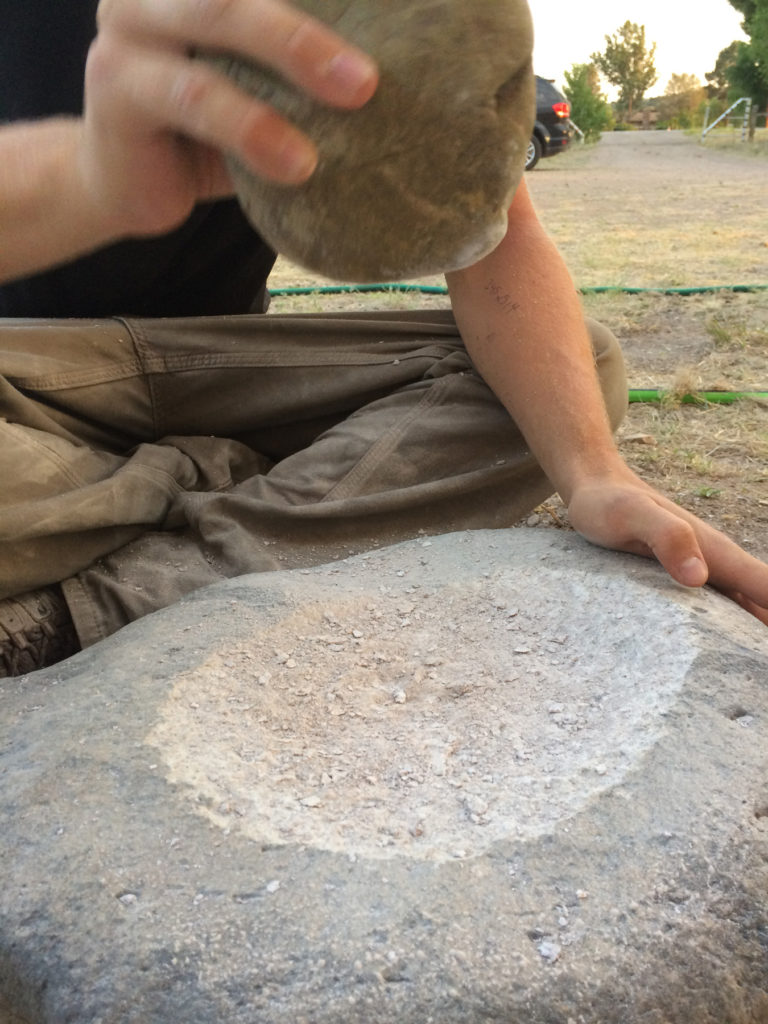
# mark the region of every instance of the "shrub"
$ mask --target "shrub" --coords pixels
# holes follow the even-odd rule
[[[596,67],[592,64],[574,64],[570,71],[565,72],[565,87],[564,92],[571,106],[571,118],[583,133],[586,141],[597,141],[602,132],[611,128],[613,121],[612,111],[599,89],[599,77]]]

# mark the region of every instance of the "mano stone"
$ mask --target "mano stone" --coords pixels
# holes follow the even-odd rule
[[[312,270],[332,278],[363,282],[392,280],[450,271],[470,265],[497,246],[506,231],[508,205],[521,178],[534,115],[534,82],[531,65],[532,27],[526,0],[298,0],[294,4],[319,18],[378,60],[381,78],[375,96],[356,112],[333,109],[313,100],[270,69],[227,55],[206,55],[247,91],[266,101],[313,139],[320,153],[318,169],[307,183],[298,187],[273,184],[257,177],[232,157],[230,166],[242,206],[256,229],[279,253]]]

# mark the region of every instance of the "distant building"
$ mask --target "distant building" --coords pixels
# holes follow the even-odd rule
[[[632,116],[627,119],[628,123],[643,130],[651,130],[655,128],[660,116],[658,111],[654,108],[645,108],[641,110],[633,112]]]

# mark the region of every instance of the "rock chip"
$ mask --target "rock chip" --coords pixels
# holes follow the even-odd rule
[[[382,77],[376,93],[364,107],[353,112],[331,108],[307,96],[275,72],[233,56],[208,56],[243,88],[267,102],[303,130],[318,146],[321,161],[310,181],[297,188],[265,182],[235,160],[230,163],[241,204],[257,230],[280,253],[310,269],[333,278],[362,282],[385,281],[444,272],[467,266],[497,246],[506,231],[506,211],[522,174],[534,116],[534,81],[531,68],[532,28],[526,0],[299,0],[295,5],[318,17],[377,59]]]
[[[654,563],[593,548],[569,532],[521,529],[464,533],[413,541],[311,569],[246,576],[200,591],[56,667],[0,683],[0,861],[0,1021],[16,1024],[211,1024],[445,1024],[582,1022],[586,1024],[759,1024],[768,1020],[768,645],[764,627],[716,592],[682,590]]]

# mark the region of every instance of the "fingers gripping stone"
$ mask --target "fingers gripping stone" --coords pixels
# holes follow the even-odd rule
[[[297,6],[318,17],[377,59],[381,76],[376,94],[361,110],[332,109],[310,98],[271,70],[225,55],[209,57],[247,91],[271,104],[315,141],[320,154],[318,169],[307,183],[296,188],[262,181],[232,158],[231,169],[242,206],[255,227],[276,250],[308,268],[334,278],[360,282],[392,280],[454,270],[471,264],[498,245],[506,230],[506,211],[521,177],[534,117],[534,82],[531,65],[532,27],[526,0],[299,0]]]

